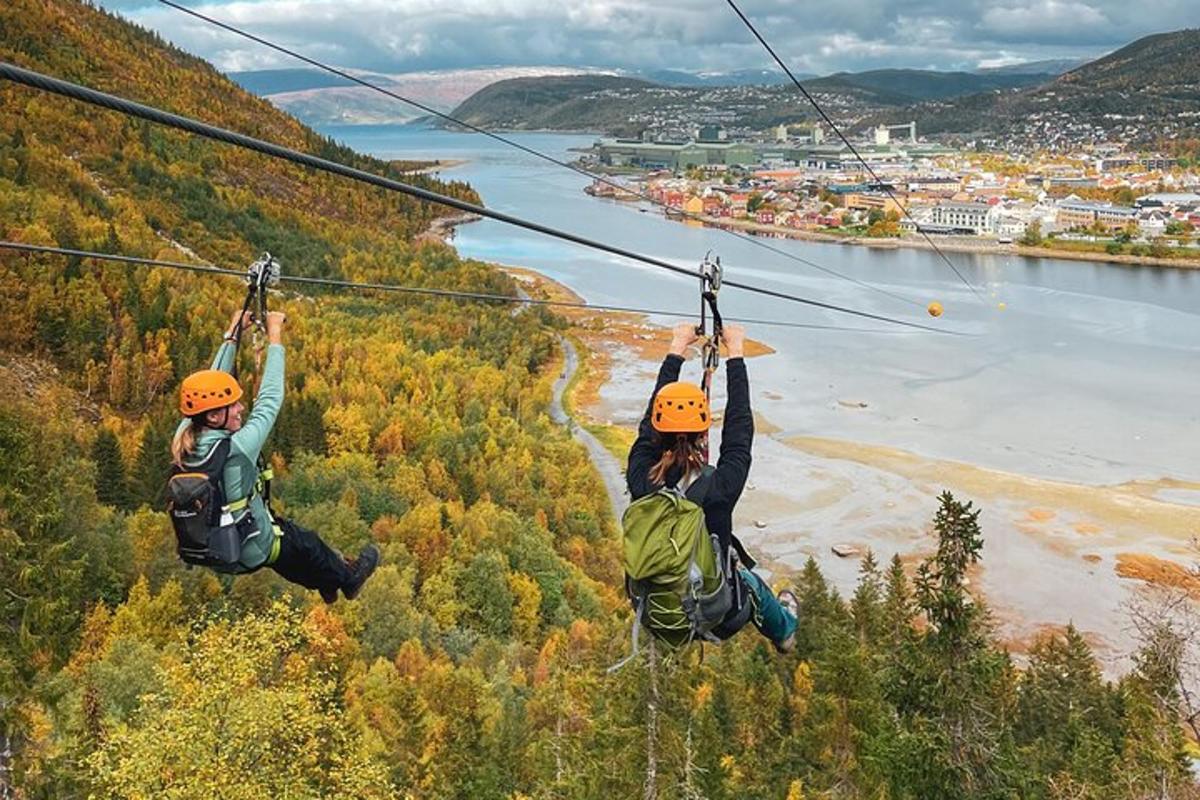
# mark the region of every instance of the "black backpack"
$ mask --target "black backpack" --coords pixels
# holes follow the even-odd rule
[[[167,486],[167,507],[177,539],[178,554],[186,564],[207,567],[219,572],[236,573],[245,571],[240,562],[242,541],[257,531],[257,521],[246,509],[244,501],[239,504],[240,518],[236,519],[228,506],[223,483],[223,471],[231,445],[230,438],[224,438],[216,444],[201,462],[184,466],[174,465]]]

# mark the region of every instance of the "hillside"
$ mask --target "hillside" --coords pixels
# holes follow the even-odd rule
[[[231,581],[180,565],[161,504],[179,380],[207,363],[243,293],[239,280],[1,251],[0,261],[0,518],[0,796],[397,797],[401,786],[429,797],[494,780],[516,789],[532,782],[498,766],[528,759],[486,751],[522,746],[541,729],[524,725],[531,654],[571,624],[608,642],[623,632],[598,633],[618,609],[608,503],[584,451],[544,416],[555,340],[551,321],[540,312],[514,315],[510,307],[337,294],[276,293],[271,303],[288,314],[286,400],[271,446],[279,510],[351,553],[373,538],[383,551],[383,565],[358,603],[329,608],[268,572]],[[3,83],[0,93],[0,237],[181,261],[196,256],[237,270],[268,248],[289,273],[516,294],[511,280],[440,245],[414,245],[440,209]],[[69,0],[15,0],[0,7],[0,58],[378,172],[403,168],[340,148],[226,79],[209,65],[106,13]],[[424,186],[476,200],[469,186],[418,179]],[[224,741],[200,758],[175,742]],[[516,739],[484,734],[500,716]]]
[[[1032,140],[1041,137],[1052,142],[1055,133],[1091,127],[1095,140],[1128,138],[1147,145],[1161,139],[1194,134],[1200,127],[1200,76],[1200,30],[1190,29],[1148,36],[1106,56],[1073,69],[1042,86],[1021,91],[997,92],[966,97],[952,102],[930,103],[911,110],[923,119],[923,129],[931,133],[980,133],[993,136]],[[1131,122],[1154,120],[1153,124],[1132,125]]]
[[[854,73],[839,73],[811,81],[806,88],[819,88],[832,89],[839,85],[853,86],[875,92],[878,101],[893,104],[910,103],[917,100],[946,99],[978,92],[1036,85],[1048,82],[1053,76],[1047,72],[999,74],[994,73],[942,72],[926,70],[900,69],[886,69]]]
[[[483,88],[465,100],[452,111],[450,115],[476,125],[506,129],[543,129],[598,130],[621,124],[621,109],[625,98],[639,96],[657,85],[639,79],[613,76],[570,76],[566,77],[524,78],[500,81]]]
[[[792,85],[658,85],[630,78],[590,76],[569,78],[542,78],[500,82],[480,90],[451,113],[478,126],[511,129],[587,130],[619,135],[634,135],[655,122],[707,118],[723,120],[727,126],[762,130],[773,125],[816,119],[813,110]],[[893,108],[932,98],[942,99],[981,90],[1031,85],[1049,79],[1050,75],[988,75],[910,70],[879,70],[860,73],[842,73],[806,81],[806,87],[818,96],[823,105],[842,119],[854,120],[878,108]]]

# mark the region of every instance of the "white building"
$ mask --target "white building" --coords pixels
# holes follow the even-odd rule
[[[1148,239],[1165,235],[1167,225],[1171,218],[1165,212],[1158,210],[1141,211],[1136,219],[1139,232]]]
[[[994,206],[977,203],[943,203],[934,207],[931,219],[932,225],[941,228],[966,231],[979,235],[992,231],[997,212]]]

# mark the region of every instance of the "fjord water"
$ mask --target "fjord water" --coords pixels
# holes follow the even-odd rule
[[[1200,481],[1200,377],[1200,271],[982,254],[947,254],[983,298],[976,297],[935,253],[913,249],[888,250],[772,239],[770,245],[909,298],[909,305],[715,231],[666,220],[659,211],[585,196],[587,179],[478,135],[409,127],[326,127],[325,132],[363,152],[386,158],[466,159],[468,163],[443,173],[443,178],[469,181],[492,208],[692,268],[710,249],[721,257],[731,279],[962,333],[962,337],[912,331],[727,288],[720,296],[724,314],[854,327],[880,333],[812,330],[751,326],[750,333],[778,351],[751,364],[755,408],[786,433],[852,440],[1031,476],[1096,485],[1165,477]],[[453,244],[464,257],[532,267],[566,284],[590,302],[641,305],[690,313],[698,307],[697,285],[682,277],[485,219],[459,228]],[[550,134],[512,134],[519,142],[568,160],[571,148],[589,145],[593,137]],[[932,299],[945,304],[946,316],[934,321],[923,310]],[[1194,493],[1178,489],[1169,500],[1200,504]],[[641,400],[625,409],[635,415]]]

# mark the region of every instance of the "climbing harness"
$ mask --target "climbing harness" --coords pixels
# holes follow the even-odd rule
[[[723,333],[723,322],[717,304],[717,294],[722,285],[723,271],[719,256],[714,256],[709,250],[699,268],[701,293],[700,314],[700,322],[695,331],[703,342],[701,351],[703,373],[700,386],[711,409],[711,390],[712,378],[719,366],[721,337]],[[703,447],[703,454],[706,464],[709,459],[708,441],[706,436]],[[711,334],[708,328],[708,311],[712,316]]]

